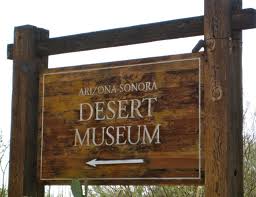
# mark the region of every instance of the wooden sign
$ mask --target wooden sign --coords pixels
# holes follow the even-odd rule
[[[108,180],[113,181],[133,180],[138,181],[157,180],[161,181],[182,180],[200,180],[202,164],[201,143],[201,109],[202,81],[200,73],[202,69],[202,54],[186,54],[188,55],[169,56],[128,61],[52,69],[47,70],[41,74],[40,85],[41,110],[40,121],[41,126],[40,169],[40,179],[49,181],[77,179],[85,179],[98,183]]]

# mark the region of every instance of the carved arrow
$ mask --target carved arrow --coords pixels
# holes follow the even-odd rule
[[[93,159],[85,163],[87,164],[87,165],[95,167],[98,165],[109,165],[124,164],[135,164],[144,163],[144,160],[142,159],[133,159],[117,160],[101,160]]]

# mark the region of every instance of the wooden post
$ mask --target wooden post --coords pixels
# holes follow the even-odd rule
[[[231,128],[233,140],[232,139],[234,151],[233,157],[234,156],[232,163],[234,163],[233,170],[235,176],[233,181],[235,192],[237,196],[243,196],[243,132],[242,134],[243,126],[243,102],[242,79],[242,30],[232,30],[232,47],[233,53],[232,57],[231,74],[232,108],[231,114],[232,122]],[[232,0],[232,13],[239,13],[242,9],[242,0]]]
[[[41,29],[29,25],[15,28],[15,33],[13,55],[14,66],[13,67],[13,84],[12,107],[11,139],[10,144],[10,156],[9,179],[8,197],[32,196],[34,197],[43,196],[43,186],[40,186],[37,177],[37,159],[36,155],[37,151],[37,134],[38,130],[37,121],[38,113],[39,75],[39,71],[48,67],[48,57],[38,57],[35,49],[37,41],[47,39],[49,38],[49,34],[47,30]]]
[[[206,197],[213,197],[217,196],[230,197],[242,196],[243,192],[242,181],[241,149],[240,139],[237,139],[241,133],[242,118],[241,115],[242,111],[241,92],[241,49],[238,49],[232,39],[231,15],[232,13],[232,0],[205,0],[204,32],[207,49],[208,64],[205,68],[205,113],[206,117],[205,132],[205,177]]]

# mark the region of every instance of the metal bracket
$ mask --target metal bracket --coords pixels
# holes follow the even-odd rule
[[[193,53],[199,52],[201,48],[205,48],[205,41],[203,40],[199,40],[198,42],[192,50],[192,54]]]

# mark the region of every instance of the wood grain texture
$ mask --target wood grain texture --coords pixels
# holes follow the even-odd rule
[[[205,68],[205,121],[207,122],[205,136],[205,180],[206,196],[212,197],[219,196],[223,197],[242,196],[242,187],[241,183],[242,179],[241,162],[242,162],[241,153],[241,139],[235,139],[241,136],[242,113],[241,104],[241,58],[240,49],[234,46],[237,41],[232,41],[232,25],[231,21],[232,5],[232,0],[205,0],[205,15],[204,28],[207,51],[208,64]]]
[[[201,72],[203,72],[204,59],[202,54],[188,54],[190,55],[170,56],[127,61],[63,68],[45,70],[41,75],[40,85],[41,111],[41,137],[42,143],[41,180],[48,183],[60,182],[76,178],[83,179],[87,178],[91,184],[104,184],[108,183],[119,184],[125,182],[131,184],[139,184],[166,183],[191,183],[198,184],[202,181],[203,173],[199,171],[199,89],[203,95],[203,88],[199,88],[199,60],[201,64]],[[123,119],[101,120],[78,121],[80,117],[79,105],[86,102],[92,104],[97,101],[112,101],[149,98],[156,97],[158,101],[152,104],[152,117],[146,116],[148,107],[143,103],[139,109],[143,117],[139,117]],[[131,126],[131,139],[134,143],[138,138],[137,125],[146,125],[150,134],[153,135],[153,130],[157,124],[160,124],[160,144],[154,143],[141,143],[142,134],[140,137],[140,142],[135,145],[127,143],[123,145],[114,144],[110,146],[104,144],[100,146],[91,145],[74,146],[75,140],[75,128],[79,129],[82,137],[86,128],[96,127],[96,142],[100,144],[102,137],[100,127]],[[156,82],[157,89],[145,91],[128,91],[103,94],[99,93],[92,95],[79,95],[81,88],[89,87],[93,88],[108,85],[119,87],[120,84],[144,83],[146,82]],[[114,165],[91,167],[85,163],[96,158],[101,160],[130,159],[144,159],[144,164]],[[203,160],[204,156],[202,150],[201,157],[201,171],[203,171]],[[127,106],[128,111],[123,113],[130,114],[131,102]],[[124,133],[123,141],[128,138],[127,129]],[[111,115],[108,110],[104,108],[106,115]],[[116,134],[112,130],[112,134],[116,139]],[[112,108],[117,111],[117,104]],[[201,110],[201,118],[203,118],[203,110]],[[201,77],[201,87],[204,81]]]
[[[237,154],[233,154],[233,159],[232,163],[234,163],[233,170],[234,178],[233,182],[236,196],[238,197],[243,196],[244,192],[243,187],[243,180],[244,182],[243,175],[243,105],[242,70],[242,31],[237,30],[237,31],[232,30],[232,59],[231,76],[231,84],[233,84],[231,88],[232,92],[232,113],[231,111],[232,119],[232,129],[231,127],[233,139],[232,141],[233,143],[232,147],[236,150],[233,151]],[[232,0],[232,12],[239,12],[242,8],[242,0]]]
[[[103,48],[120,46],[150,42],[155,41],[187,37],[203,35],[204,31],[203,23],[204,17],[202,16],[198,16],[189,18],[167,21],[156,23],[127,27],[101,31],[61,37],[53,38],[43,41],[39,42],[37,46],[37,54],[44,56],[65,53],[82,51]],[[256,28],[256,9],[244,9],[238,11],[233,14],[232,19],[232,30],[237,31],[241,30],[246,29]],[[7,51],[7,58],[12,60],[13,49],[13,45],[9,44]]]
[[[40,42],[38,45],[38,53],[42,55],[49,55],[80,51],[96,49],[110,47],[122,46],[126,45],[143,43],[155,41],[187,37],[203,35],[204,33],[204,16],[199,16],[197,17],[193,17],[161,22],[149,24],[135,26],[95,32],[81,34],[61,37],[56,38],[52,38],[46,41]],[[245,9],[233,15],[232,20],[232,24],[233,30],[238,30],[254,28],[256,27],[256,11],[253,9]]]
[[[31,26],[23,26],[15,28],[15,40],[13,78],[12,107],[11,137],[10,142],[10,154],[9,179],[8,196],[12,197],[23,196],[43,196],[43,186],[40,185],[37,178],[37,160],[36,156],[37,152],[37,116],[39,88],[38,89],[39,81],[39,73],[43,68],[47,68],[47,58],[38,58],[35,53],[35,43],[41,39],[45,39],[49,37],[48,31]]]

